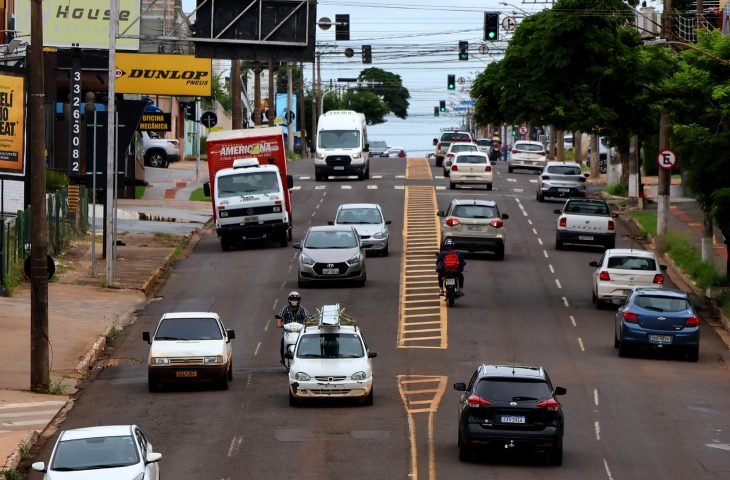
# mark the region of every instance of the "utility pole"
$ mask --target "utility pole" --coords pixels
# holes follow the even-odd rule
[[[46,207],[45,140],[44,69],[43,53],[42,0],[31,0],[31,30],[30,71],[30,124],[32,129],[31,142],[31,206],[32,210],[31,223],[31,315],[30,348],[31,370],[30,387],[33,392],[48,393],[50,384],[49,357],[48,302],[48,231]]]
[[[599,139],[597,134],[592,134],[590,138],[591,144],[591,153],[590,176],[595,179],[599,178],[600,172],[600,164]]]
[[[317,111],[318,115],[323,115],[323,101],[321,87],[321,55],[318,53],[316,57],[317,63],[317,83],[316,87],[317,91],[317,103],[318,107]]]
[[[287,62],[286,69],[287,67],[287,108],[285,113],[287,124],[288,143],[287,150],[292,151],[294,150],[294,122],[290,113],[294,111],[293,106],[293,90],[292,67],[291,62]]]
[[[308,155],[307,150],[307,140],[306,129],[304,95],[304,76],[303,63],[300,61],[299,68],[299,88],[298,92],[299,114],[299,128],[302,148],[301,151],[302,155]]]
[[[260,107],[261,99],[261,78],[260,78],[262,70],[261,63],[255,62],[253,66],[254,76],[254,103],[253,114],[254,118],[253,121],[255,127],[259,127],[261,123],[261,111]]]
[[[638,204],[639,200],[639,181],[638,140],[638,136],[632,135],[630,138],[629,152],[628,167],[629,172],[628,179],[628,194],[630,201],[634,204]]]
[[[231,76],[232,111],[232,129],[239,129],[243,128],[243,118],[241,94],[241,65],[240,60],[234,59],[232,61]]]
[[[670,202],[671,170],[660,168],[658,173],[657,210],[657,235],[660,237],[666,234],[668,230],[668,219]],[[664,0],[662,18],[662,28],[663,36],[667,42],[672,40],[671,30],[672,26],[671,16],[672,6],[671,0]],[[670,128],[669,119],[663,110],[660,114],[659,135],[659,151],[669,148],[669,134]]]
[[[106,181],[105,216],[105,248],[106,282],[107,287],[113,287],[114,253],[115,245],[113,232],[114,217],[116,213],[114,209],[114,196],[116,175],[115,122],[115,62],[116,38],[118,31],[119,7],[119,0],[110,0],[110,31],[109,36],[110,40],[108,70],[108,93],[107,116],[107,158]]]
[[[267,126],[272,127],[274,124],[274,120],[276,116],[276,111],[275,100],[276,96],[275,87],[275,74],[276,70],[273,59],[269,61],[268,80],[268,107],[266,117],[267,115]]]

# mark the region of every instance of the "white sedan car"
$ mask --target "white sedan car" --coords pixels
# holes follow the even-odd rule
[[[659,264],[656,254],[651,251],[632,249],[607,249],[599,261],[593,261],[588,264],[596,268],[593,274],[592,285],[592,298],[593,302],[599,310],[605,303],[611,303],[614,299],[623,301],[633,288],[640,287],[664,288],[664,277],[663,272],[668,267]]]
[[[456,154],[460,152],[479,152],[479,148],[475,143],[467,142],[454,142],[449,145],[443,163],[444,176],[448,177],[450,174],[451,165]]]
[[[492,190],[493,182],[493,169],[488,157],[488,154],[480,152],[460,152],[455,154],[450,169],[450,181],[449,185],[450,189],[455,189],[457,185],[485,185],[487,190]]]
[[[43,462],[32,463],[33,470],[45,473],[44,480],[69,480],[84,479],[129,480],[137,479],[158,480],[160,476],[158,463],[163,455],[155,453],[148,439],[136,425],[116,425],[82,428],[62,431],[59,435],[47,465]]]

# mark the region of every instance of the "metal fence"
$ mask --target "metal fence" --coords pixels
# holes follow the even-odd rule
[[[77,236],[85,233],[88,229],[88,204],[87,189],[83,186],[73,186],[64,190],[48,194],[46,198],[48,237],[48,255],[55,256],[64,251],[70,240]],[[23,274],[23,262],[30,253],[31,239],[31,224],[32,212],[30,207],[25,210],[17,212],[16,217],[6,217],[0,218],[0,292],[5,292],[9,280]]]

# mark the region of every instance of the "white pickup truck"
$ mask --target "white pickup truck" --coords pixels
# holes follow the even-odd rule
[[[577,244],[598,245],[608,249],[615,248],[615,241],[616,227],[614,218],[618,215],[611,213],[606,200],[572,198],[567,200],[562,209],[555,209],[555,213],[560,215],[557,222],[556,238],[555,245],[556,250],[562,250],[565,244]]]

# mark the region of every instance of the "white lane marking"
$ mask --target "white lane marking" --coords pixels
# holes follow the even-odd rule
[[[290,189],[293,190],[301,190],[301,186],[297,185],[298,186],[294,186]]]
[[[247,380],[246,385],[247,387],[251,385],[252,378],[252,374],[250,372],[247,376]]]
[[[559,280],[560,279],[555,279],[556,286],[560,289],[562,289],[562,286]]]
[[[399,179],[403,179],[406,178],[405,175],[396,175],[395,178]]]
[[[326,188],[326,186],[324,185],[316,185],[315,188],[315,190],[325,190]]]
[[[603,459],[604,466],[609,480],[613,480],[613,477],[609,468],[608,463],[606,459]]]
[[[600,425],[598,421],[595,421],[594,424],[595,433],[597,441],[598,440],[600,440]]]
[[[446,187],[444,186],[436,186],[436,190],[446,190]]]
[[[348,185],[341,185],[341,189],[346,190],[352,189],[352,186]]]
[[[242,442],[242,437],[240,436],[234,436],[231,441],[228,452],[228,457],[231,457],[235,455],[240,447]]]
[[[399,190],[404,190],[405,186],[403,185],[396,185],[395,184],[394,189]]]
[[[257,346],[255,350],[254,355],[255,356],[257,355],[261,346],[261,342],[258,342]]]
[[[533,226],[532,230],[535,235],[538,235],[538,232],[537,231]]]
[[[378,186],[376,185],[367,185],[367,189],[370,190],[374,190],[378,189]]]
[[[313,211],[311,215],[311,217],[314,217],[316,215],[316,211]],[[319,207],[318,206],[314,208],[316,209],[315,210]]]
[[[550,272],[554,274],[555,272],[555,271],[552,265],[550,264],[548,265]]]
[[[585,350],[583,342],[581,337],[578,337],[578,340],[579,346],[582,352],[585,352]]]
[[[326,190],[324,193],[323,191],[323,197],[327,195],[327,194]],[[323,198],[321,201],[322,201],[325,199]]]
[[[576,327],[577,327],[577,324],[574,316],[573,315],[569,315],[571,316],[569,317],[573,326]]]
[[[286,280],[284,280],[281,285],[280,288],[281,289],[283,290],[286,285]]]
[[[270,325],[270,321],[272,320],[268,319],[264,329],[265,332],[269,331],[268,330]]]
[[[288,273],[291,273],[292,272],[293,264],[290,264],[288,269]]]
[[[520,188],[513,188],[512,191],[516,193],[520,193],[524,192],[524,190]]]
[[[299,180],[310,180],[311,178],[311,176],[301,176],[300,175]]]
[[[535,179],[530,179],[529,182],[532,183],[537,183],[537,180]]]
[[[507,178],[507,181],[516,183],[517,181],[516,179],[512,178]]]
[[[61,406],[66,404],[66,401],[45,401],[41,402],[34,402],[16,403],[4,404],[0,405],[0,410],[6,409],[23,408],[43,406]]]
[[[730,451],[730,444],[726,444],[715,443],[711,444],[706,444],[707,447],[719,449],[727,451]]]
[[[566,297],[562,297],[562,300],[565,307],[569,308],[570,306],[568,299]]]
[[[594,404],[595,406],[599,406],[599,401],[598,390],[596,389],[595,388],[593,392],[594,396]]]
[[[382,179],[383,177],[383,175],[372,175],[371,178],[374,179]]]
[[[548,254],[546,250],[543,250],[543,253],[545,258],[549,258]]]
[[[541,238],[538,237],[537,239],[538,243],[542,246],[543,244],[543,240],[542,242]]]
[[[22,412],[8,413],[0,413],[0,419],[7,418],[16,418],[21,415],[25,418],[33,416],[48,416],[53,417],[57,412],[58,414],[58,409],[54,409],[50,410],[35,410]],[[2,425],[6,426],[6,422],[2,422]]]
[[[275,299],[272,306],[272,310],[275,311],[276,311],[276,307],[278,302],[278,299]]]
[[[527,220],[529,225],[533,225],[533,222],[529,219]]]
[[[37,420],[17,421],[11,421],[3,422],[0,424],[4,427],[18,427],[23,426],[40,425],[44,425],[48,423],[48,419],[35,419]]]

